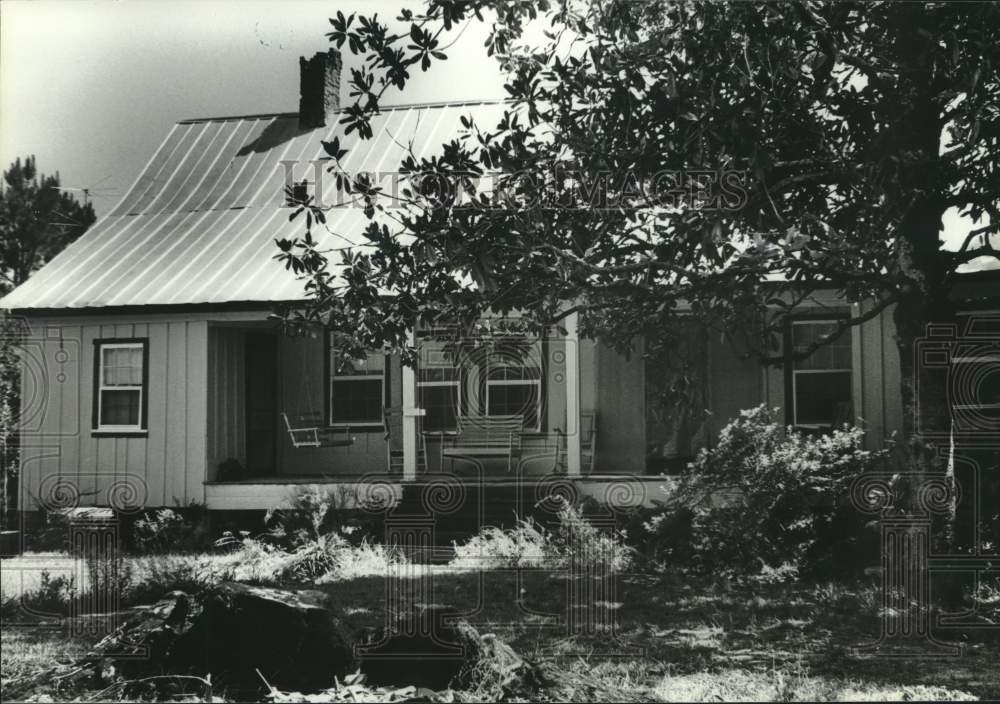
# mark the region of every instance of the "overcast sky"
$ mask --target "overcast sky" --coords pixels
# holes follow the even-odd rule
[[[111,209],[141,170],[175,121],[186,118],[298,111],[298,57],[328,49],[329,17],[338,10],[347,14],[352,10],[394,19],[405,0],[334,2],[256,2],[252,0],[3,0],[0,4],[0,161],[4,169],[15,157],[35,154],[42,172],[60,172],[64,186],[89,188],[99,216]],[[495,62],[480,49],[488,30],[475,22],[447,53],[462,60],[448,60],[422,75],[401,95],[387,102],[413,102],[503,97],[502,80]]]

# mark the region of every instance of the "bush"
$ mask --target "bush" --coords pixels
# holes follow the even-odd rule
[[[336,554],[333,568],[315,580],[319,583],[326,583],[368,576],[385,576],[391,567],[400,565],[408,564],[409,560],[403,551],[397,547],[363,541],[359,546],[350,545]]]
[[[334,491],[313,487],[299,490],[291,499],[289,508],[269,510],[265,517],[266,532],[253,538],[246,532],[235,535],[228,531],[215,545],[232,549],[227,555],[213,563],[215,578],[270,584],[289,582],[334,581],[364,574],[384,574],[390,565],[405,563],[407,558],[400,550],[375,544],[371,537],[375,516],[358,506],[358,494],[354,489]]]
[[[358,546],[352,546],[339,536],[332,533],[301,541],[293,550],[287,550],[264,539],[243,534],[239,537],[227,532],[217,545],[230,548],[230,552],[210,561],[208,571],[211,579],[218,581],[232,580],[265,585],[272,585],[291,582],[331,582],[356,576],[385,574],[390,565],[406,563],[406,557],[400,550],[364,542]]]
[[[44,615],[64,616],[67,612],[67,606],[77,593],[77,588],[73,576],[53,576],[46,570],[40,573],[40,583],[38,587],[17,596],[3,596],[0,612],[3,620],[8,622],[17,621],[24,617],[25,610],[31,615],[39,616]]]
[[[451,563],[455,567],[488,569],[506,569],[542,567],[546,564],[547,544],[548,538],[544,530],[530,518],[518,520],[516,527],[506,529],[490,526],[483,527],[478,534],[472,537],[462,544],[454,544],[455,556]]]
[[[594,567],[605,567],[614,572],[624,571],[631,565],[634,551],[625,544],[625,534],[617,529],[605,530],[596,526],[588,520],[580,508],[564,502],[558,513],[558,523],[550,544],[553,556],[566,565],[572,560]]]
[[[810,435],[782,427],[775,419],[775,412],[762,405],[742,412],[720,432],[716,447],[701,451],[671,496],[670,507],[653,517],[647,525],[651,540],[670,544],[671,533],[690,534],[689,550],[675,546],[659,556],[666,560],[686,560],[702,568],[731,573],[770,573],[780,568],[780,574],[799,572],[815,576],[831,571],[844,575],[845,569],[862,567],[874,554],[868,555],[863,516],[852,507],[846,497],[853,479],[888,460],[890,449],[875,452],[863,450],[863,429],[847,426],[822,435]],[[876,546],[873,533],[868,539]]]
[[[574,564],[580,567],[607,569],[613,572],[624,571],[632,563],[634,551],[624,543],[624,532],[617,530],[602,530],[587,520],[581,508],[564,502],[557,513],[558,523],[551,531],[536,523],[532,518],[520,519],[514,528],[508,529],[487,526],[463,544],[454,544],[455,557],[451,564],[458,567],[486,569],[503,569],[529,567],[543,567],[553,569],[564,569]]]
[[[289,499],[289,507],[269,510],[265,517],[265,524],[272,540],[288,549],[316,540],[322,535],[334,533],[351,545],[358,546],[364,543],[370,544],[382,536],[382,519],[376,512],[367,510],[356,488],[348,486],[340,486],[335,489],[325,489],[318,487],[299,488]]]
[[[41,521],[37,528],[24,531],[25,550],[35,552],[65,552],[69,551],[70,525],[66,511],[40,509]]]
[[[146,512],[133,523],[131,532],[132,542],[136,550],[143,554],[163,554],[201,551],[211,545],[207,507],[202,504],[193,503],[183,509],[162,508],[153,512]]]
[[[131,605],[152,603],[161,599],[171,592],[178,590],[190,593],[196,593],[218,581],[217,571],[212,566],[218,557],[209,555],[197,556],[189,554],[178,555],[166,554],[157,554],[148,556],[134,556],[127,558],[129,562],[131,582],[123,597],[124,605]]]

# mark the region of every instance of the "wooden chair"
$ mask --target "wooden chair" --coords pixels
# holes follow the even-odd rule
[[[337,447],[351,445],[354,441],[351,435],[351,430],[349,426],[341,426],[333,427],[325,425],[322,414],[317,412],[295,413],[282,412],[281,414],[292,444],[295,449],[302,448]]]
[[[507,457],[507,472],[512,471],[515,459],[521,456],[521,435],[523,431],[524,415],[497,415],[495,416],[458,416],[457,421],[457,434],[447,435],[441,437],[441,461],[448,457],[454,466],[454,459],[500,458]]]

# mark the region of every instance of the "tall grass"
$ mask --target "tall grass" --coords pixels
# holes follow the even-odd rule
[[[454,544],[455,557],[451,563],[454,567],[478,569],[544,568],[555,569],[575,568],[613,572],[625,571],[632,563],[635,551],[624,543],[624,534],[615,530],[603,529],[592,524],[583,514],[580,508],[564,502],[557,513],[558,521],[554,529],[549,530],[535,522],[531,517],[520,519],[514,527],[509,529],[488,526],[462,544]]]

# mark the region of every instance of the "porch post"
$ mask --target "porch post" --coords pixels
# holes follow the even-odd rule
[[[566,428],[567,476],[579,477],[581,473],[580,418],[580,362],[578,328],[578,313],[574,312],[567,317],[565,321],[566,336],[565,340],[566,360]]]
[[[417,424],[416,419],[419,411],[416,407],[416,372],[412,366],[402,365],[402,434],[403,456],[403,481],[415,481],[417,472]],[[415,338],[412,331],[409,335],[409,344],[413,345]]]

